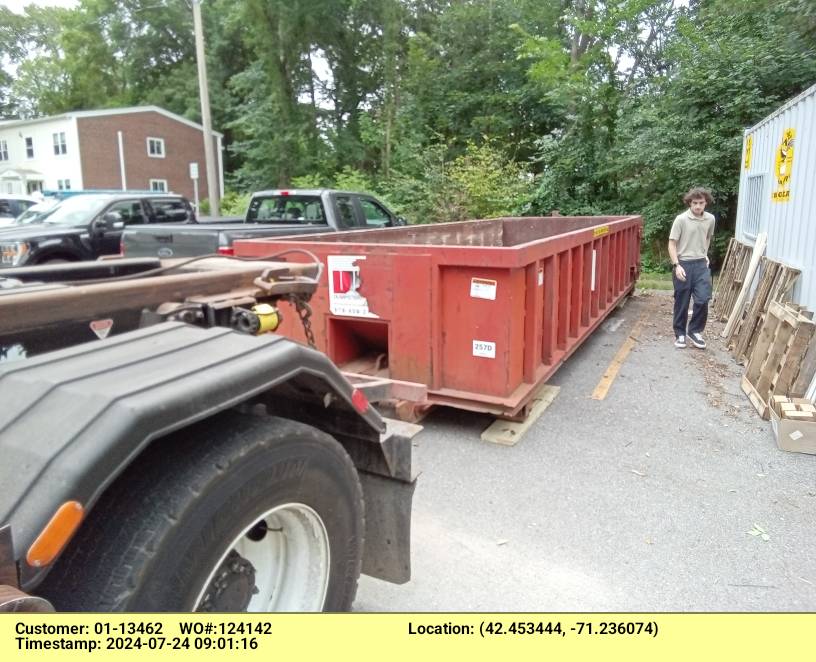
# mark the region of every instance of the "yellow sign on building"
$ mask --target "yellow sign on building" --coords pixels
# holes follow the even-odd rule
[[[749,170],[751,165],[753,142],[753,135],[748,135],[746,138],[745,154],[744,165],[744,170]]]
[[[794,154],[794,148],[795,130],[792,128],[786,128],[780,143],[776,150],[774,175],[776,180],[776,188],[771,195],[774,202],[788,202],[790,199],[790,186]]]

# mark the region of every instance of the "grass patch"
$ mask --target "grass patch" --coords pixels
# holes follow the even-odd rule
[[[667,272],[642,272],[636,285],[638,288],[662,290],[673,290],[672,274]]]

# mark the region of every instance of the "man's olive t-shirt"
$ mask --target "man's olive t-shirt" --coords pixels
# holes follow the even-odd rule
[[[689,260],[705,258],[707,254],[713,232],[715,220],[713,215],[707,212],[703,212],[703,218],[694,217],[689,209],[676,217],[672,225],[669,238],[677,242],[677,251],[678,259]]]

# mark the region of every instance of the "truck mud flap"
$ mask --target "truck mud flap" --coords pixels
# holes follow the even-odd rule
[[[410,549],[412,500],[416,482],[408,483],[360,471],[359,475],[365,498],[365,542],[362,572],[367,575],[397,584],[403,584],[411,579]]]

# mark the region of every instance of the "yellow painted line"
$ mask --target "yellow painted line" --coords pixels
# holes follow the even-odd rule
[[[604,400],[623,363],[634,346],[643,326],[644,320],[642,316],[637,322],[627,338],[622,345],[611,362],[592,394],[591,398],[597,400]]]

